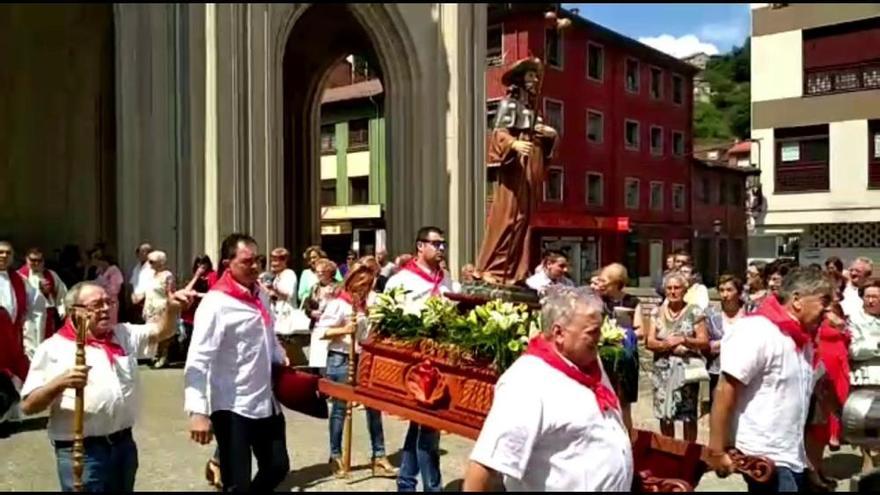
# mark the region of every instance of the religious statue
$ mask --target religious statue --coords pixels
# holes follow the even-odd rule
[[[499,163],[498,183],[478,261],[478,276],[485,282],[507,285],[519,284],[527,278],[530,268],[530,219],[542,190],[547,165],[553,154],[558,138],[556,130],[544,124],[537,112],[543,69],[542,61],[537,58],[526,58],[515,63],[502,77],[502,82],[507,88],[507,97],[500,102],[488,150],[489,163]]]

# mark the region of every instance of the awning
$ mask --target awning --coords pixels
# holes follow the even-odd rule
[[[605,217],[592,215],[584,213],[567,213],[561,214],[557,212],[536,212],[531,221],[531,226],[535,228],[558,229],[578,229],[599,230],[622,233],[628,231],[630,227],[630,221],[629,217]]]

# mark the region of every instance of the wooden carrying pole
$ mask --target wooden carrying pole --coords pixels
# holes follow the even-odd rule
[[[76,390],[74,416],[73,464],[73,469],[74,491],[82,492],[84,487],[82,479],[84,468],[84,388],[79,386]],[[90,323],[90,317],[86,314],[81,314],[77,313],[75,317],[76,337],[76,357],[75,362],[76,366],[83,366],[86,364],[85,355],[85,345],[86,335],[89,331]]]
[[[351,469],[352,422],[353,410],[353,401],[347,401],[346,406],[344,422],[343,439],[343,472],[347,475]],[[354,325],[355,331],[350,336],[350,341],[348,358],[347,379],[348,384],[353,387],[355,383],[355,363],[356,355],[355,346],[357,331],[357,310],[354,310],[350,319],[350,324]]]

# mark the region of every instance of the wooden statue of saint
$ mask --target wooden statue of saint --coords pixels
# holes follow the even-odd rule
[[[544,66],[539,58],[526,58],[515,63],[502,77],[502,82],[507,88],[507,96],[500,103],[488,150],[489,163],[499,163],[496,188],[477,265],[478,277],[487,282],[505,285],[515,285],[524,281],[530,272],[530,219],[542,190],[546,170],[559,138],[555,129],[543,124],[536,112]]]

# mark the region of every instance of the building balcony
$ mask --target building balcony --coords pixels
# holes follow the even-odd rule
[[[814,96],[847,92],[880,89],[880,61],[874,61],[868,63],[817,69],[808,69],[804,71],[804,96]]]
[[[795,165],[777,165],[775,171],[775,193],[783,193],[827,192],[829,189],[829,167],[827,162],[799,162]]]

